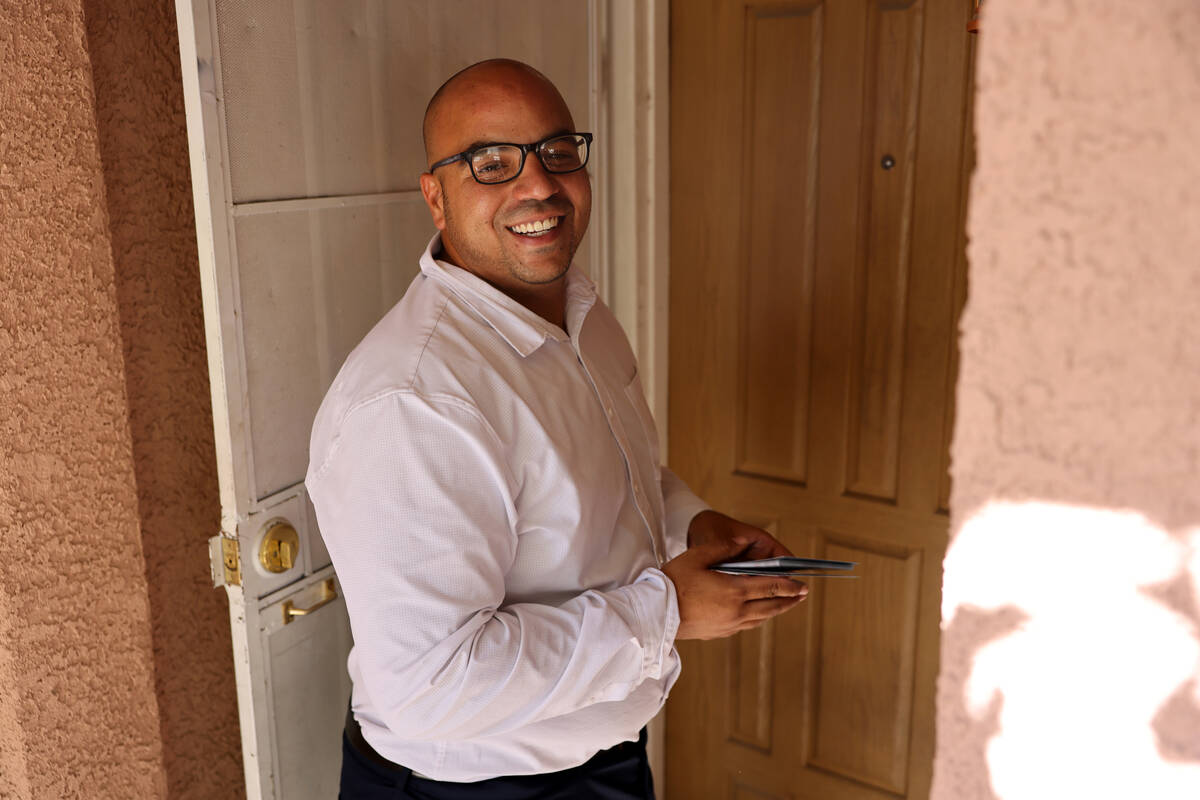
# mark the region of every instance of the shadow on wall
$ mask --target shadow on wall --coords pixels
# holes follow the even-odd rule
[[[126,391],[151,618],[156,693],[168,794],[174,800],[242,797],[244,791],[228,612],[224,593],[211,588],[206,538],[219,529],[219,502],[176,23],[172,4],[142,0],[87,0],[83,3],[95,95],[97,127],[103,169],[126,378]]]
[[[939,680],[939,700],[943,709],[953,708],[954,728],[939,728],[936,736],[950,738],[956,744],[952,762],[941,764],[955,773],[953,783],[967,797],[977,800],[1000,800],[993,788],[988,767],[987,750],[989,742],[1001,729],[1000,719],[1004,703],[1004,692],[995,687],[982,703],[967,701],[972,694],[969,687],[972,671],[966,665],[972,665],[977,654],[992,643],[1007,638],[1030,618],[1012,605],[992,610],[963,605],[958,609],[952,621],[943,631],[943,649],[952,642],[957,657],[952,661],[961,667],[953,671],[944,671]]]
[[[1190,763],[1200,765],[1200,663],[1197,663],[1197,673],[1180,684],[1177,689],[1166,698],[1151,721],[1159,752],[1164,760],[1176,763]],[[1192,549],[1192,570],[1180,572],[1166,582],[1145,587],[1143,593],[1169,610],[1182,620],[1190,620],[1192,636],[1200,643],[1200,581],[1200,546]]]
[[[993,800],[1010,797],[1200,797],[1200,695],[1200,605],[1200,528],[1168,532],[1138,513],[1034,501],[988,503],[967,516],[947,555],[943,601],[943,673],[939,680],[939,772],[934,787],[955,785],[957,796]]]

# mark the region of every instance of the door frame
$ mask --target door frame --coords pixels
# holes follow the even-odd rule
[[[600,295],[618,318],[635,352],[650,408],[656,420],[661,453],[668,453],[668,370],[670,218],[669,201],[669,25],[669,1],[590,0],[593,86],[601,89],[592,99],[591,115],[598,133],[603,136],[606,156],[592,177],[604,199],[600,215],[592,220],[592,265]],[[665,797],[665,713],[660,712],[648,725],[648,751],[657,797]],[[633,198],[633,202],[616,202],[616,198]]]
[[[623,325],[638,358],[639,371],[657,422],[662,446],[666,445],[668,301],[670,239],[669,185],[669,0],[630,3],[619,0],[591,0],[593,19],[593,71],[599,73],[595,84],[608,96],[593,98],[592,117],[605,142],[606,158],[593,177],[603,193],[605,207],[592,227],[597,282],[601,295]],[[634,202],[616,202],[617,198],[633,198]]]

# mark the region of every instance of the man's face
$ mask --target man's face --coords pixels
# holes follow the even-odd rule
[[[475,181],[467,164],[462,161],[438,168],[435,174],[422,175],[421,186],[437,227],[442,231],[442,241],[447,259],[503,289],[520,294],[554,282],[565,274],[589,222],[591,198],[590,179],[585,169],[566,174],[547,173],[535,153],[529,153],[519,177],[499,185],[484,185]],[[486,75],[450,96],[435,119],[430,156],[433,162],[483,143],[534,143],[555,134],[575,131],[572,118],[557,92],[524,74],[501,73],[489,81]],[[539,222],[553,226],[534,233],[531,224]]]

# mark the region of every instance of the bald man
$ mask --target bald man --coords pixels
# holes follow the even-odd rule
[[[571,264],[591,215],[591,134],[579,131],[554,84],[526,64],[493,59],[451,76],[430,101],[423,124],[428,170],[419,180],[436,229],[407,294],[349,355],[314,421],[306,485],[345,595],[355,643],[347,664],[354,686],[344,745],[341,798],[652,798],[644,726],[661,707],[680,670],[675,640],[729,636],[793,607],[805,596],[805,586],[784,579],[731,577],[707,569],[725,558],[788,555],[769,534],[712,511],[659,461],[657,437],[626,337],[588,278]]]

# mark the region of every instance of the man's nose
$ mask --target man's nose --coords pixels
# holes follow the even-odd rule
[[[521,199],[545,199],[559,192],[559,186],[556,176],[546,171],[539,157],[534,153],[529,153],[526,158],[524,166],[519,176],[515,179],[513,189],[516,196]]]

